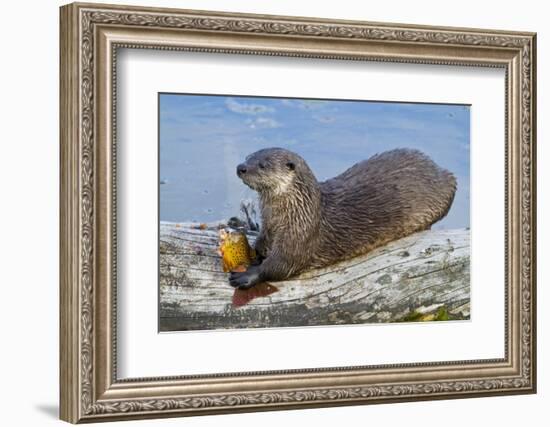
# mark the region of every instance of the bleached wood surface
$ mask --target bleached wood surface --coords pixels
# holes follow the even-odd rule
[[[470,301],[470,233],[468,229],[426,231],[409,236],[367,254],[322,269],[312,270],[290,280],[271,283],[279,290],[269,295],[259,297],[240,307],[233,305],[234,289],[228,284],[228,274],[222,271],[221,260],[218,254],[218,227],[222,223],[210,224],[204,230],[193,224],[160,223],[160,325],[162,331],[256,327],[269,327],[390,322],[414,319],[444,310],[451,319],[469,319]],[[254,235],[250,234],[249,241],[254,242]]]

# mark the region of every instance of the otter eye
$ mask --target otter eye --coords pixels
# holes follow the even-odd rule
[[[259,164],[259,168],[262,169],[266,168],[265,167],[265,163],[264,162],[260,162]]]
[[[290,161],[286,163],[286,165],[290,170],[294,170],[295,168],[295,163]]]

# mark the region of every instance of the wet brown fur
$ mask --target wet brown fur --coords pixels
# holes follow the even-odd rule
[[[368,252],[375,248],[418,231],[425,230],[448,213],[456,190],[456,180],[452,173],[439,167],[427,156],[418,150],[406,149],[396,149],[379,154],[356,164],[341,174],[320,184],[305,161],[295,153],[279,148],[268,148],[249,155],[244,165],[246,172],[240,175],[244,182],[259,193],[262,222],[261,232],[256,244],[256,251],[266,258],[259,267],[260,280],[282,280],[311,268],[327,266],[341,260]]]

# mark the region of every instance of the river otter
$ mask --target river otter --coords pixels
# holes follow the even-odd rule
[[[425,230],[448,213],[456,190],[456,180],[453,174],[435,164],[428,156],[417,150],[409,149],[396,149],[379,154],[358,163],[336,177],[319,183],[305,161],[299,155],[281,148],[267,148],[249,155],[244,163],[237,166],[237,174],[245,184],[259,193],[262,227],[254,248],[263,262],[251,266],[246,272],[230,274],[230,285],[240,288],[249,288],[259,282],[283,280],[308,269],[330,265],[338,261],[368,252],[375,248],[418,231]]]

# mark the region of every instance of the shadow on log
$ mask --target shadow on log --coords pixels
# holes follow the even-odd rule
[[[161,331],[351,324],[437,320],[464,320],[470,317],[470,231],[466,229],[425,231],[404,238],[364,255],[325,268],[308,271],[290,280],[270,283],[250,295],[237,294],[228,283],[228,274],[222,271],[221,259],[217,252],[219,228],[226,224],[216,223],[206,225],[166,223],[162,221],[160,229],[160,327]],[[248,236],[252,245],[255,236],[251,232]]]

